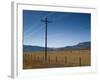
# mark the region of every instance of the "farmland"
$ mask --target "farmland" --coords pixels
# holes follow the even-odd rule
[[[45,52],[43,51],[35,51],[27,52],[23,52],[23,69],[30,69],[43,68],[47,68],[62,67],[74,67],[81,66],[79,67],[84,66],[90,66],[91,64],[91,58],[90,49],[82,49],[78,50],[62,50],[48,51],[47,54],[47,60],[45,60]]]

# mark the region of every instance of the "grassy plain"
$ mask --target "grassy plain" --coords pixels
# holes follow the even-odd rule
[[[81,66],[79,67],[84,66],[90,66],[91,64],[91,58],[90,49],[84,49],[82,50],[65,50],[61,51],[63,50],[55,51],[48,51],[47,54],[48,52],[47,56],[47,60],[45,62],[45,52],[43,51],[27,52],[24,52],[23,55],[23,69],[29,69],[44,68],[48,68],[63,67],[74,67]]]

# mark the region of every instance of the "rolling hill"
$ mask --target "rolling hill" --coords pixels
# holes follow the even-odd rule
[[[71,50],[84,49],[90,48],[91,43],[89,42],[83,42],[76,44],[77,45],[63,47],[59,48],[47,48],[48,51],[61,50]],[[44,51],[45,49],[45,47],[38,46],[24,45],[23,46],[23,51],[27,52],[31,51],[29,52],[34,51]]]

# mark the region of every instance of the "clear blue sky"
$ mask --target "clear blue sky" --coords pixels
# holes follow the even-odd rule
[[[44,33],[45,31],[45,23],[41,22],[41,19],[44,19],[47,15],[48,19],[49,20],[53,22],[51,23],[49,23],[48,26],[48,47],[62,47],[67,46],[74,45],[80,42],[90,41],[90,34],[91,30],[90,32],[91,24],[90,26],[91,22],[91,14],[87,13],[78,13],[62,12],[57,12],[41,11],[24,10],[23,11],[23,35],[24,45],[42,46],[46,45],[45,44],[45,39],[44,41],[45,37]]]

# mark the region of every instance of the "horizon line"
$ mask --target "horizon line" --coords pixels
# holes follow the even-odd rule
[[[83,43],[85,42],[81,42],[71,45],[64,46],[58,47],[49,47],[49,46],[46,48],[59,48],[71,46],[78,45],[79,43]],[[24,47],[24,45],[29,46],[34,46],[41,47],[45,47],[45,46],[33,45],[29,45],[31,44],[27,45],[29,44],[23,44]],[[92,42],[90,41],[84,41],[87,42]]]

